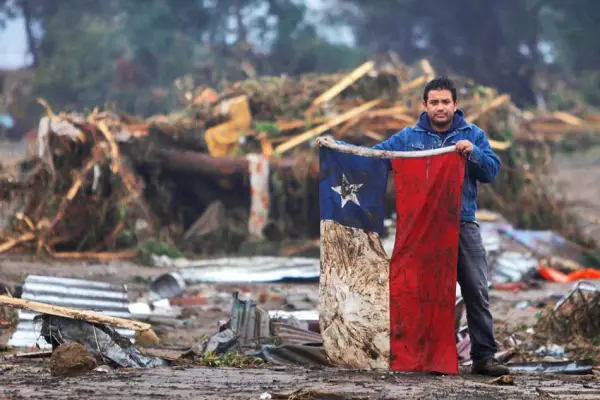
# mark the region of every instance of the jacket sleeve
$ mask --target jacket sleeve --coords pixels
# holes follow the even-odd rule
[[[481,129],[477,128],[478,131],[476,137],[475,143],[473,143],[473,150],[468,159],[468,168],[481,183],[490,183],[498,176],[501,166],[501,162],[499,158],[493,151],[485,134]]]

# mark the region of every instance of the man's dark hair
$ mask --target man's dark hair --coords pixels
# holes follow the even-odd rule
[[[440,76],[442,77],[437,77],[426,84],[423,95],[423,99],[426,103],[428,100],[428,95],[431,90],[446,90],[450,91],[452,96],[453,102],[456,102],[457,98],[457,91],[452,81],[449,77],[445,76]]]

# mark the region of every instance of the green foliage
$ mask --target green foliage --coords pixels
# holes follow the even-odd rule
[[[312,10],[302,0],[223,0],[210,2],[201,0],[107,0],[100,2],[89,0],[0,0],[0,24],[19,15],[26,15],[28,27],[40,27],[44,35],[38,36],[29,32],[28,38],[37,62],[37,95],[46,98],[56,109],[83,109],[112,103],[121,111],[146,115],[173,110],[176,105],[170,90],[176,77],[208,68],[212,77],[240,79],[243,75],[231,73],[243,62],[251,63],[258,73],[272,75],[311,72],[329,72],[358,65],[372,52],[396,51],[404,61],[411,63],[423,57],[429,58],[439,73],[454,72],[508,93],[521,105],[534,103],[535,72],[546,68],[547,56],[574,85],[581,71],[595,71],[600,60],[599,24],[600,6],[591,0],[532,0],[488,2],[465,0],[444,3],[436,0],[373,0],[368,2],[355,0],[326,0],[319,11]],[[337,26],[351,29],[356,39],[357,48],[334,44],[338,37],[322,37],[318,29],[326,27],[331,31]],[[590,73],[589,83],[577,85],[588,102],[600,105],[598,74]],[[126,60],[135,70],[128,83],[123,83],[118,64]],[[540,50],[541,40],[549,50]]]
[[[548,61],[561,69],[562,73],[574,79],[581,70],[597,69],[600,58],[600,43],[597,39],[600,33],[600,5],[592,0],[529,0],[488,2],[472,0],[457,0],[450,2],[442,2],[435,0],[381,0],[365,2],[358,0],[339,0],[336,14],[337,20],[346,20],[353,28],[359,45],[375,52],[395,51],[408,63],[427,57],[439,73],[454,73],[472,78],[479,83],[496,87],[501,91],[511,94],[512,100],[521,106],[535,104],[535,73],[549,68]]]
[[[213,353],[209,353],[203,356],[201,363],[202,365],[212,367],[227,367],[234,368],[255,367],[259,367],[265,364],[261,358],[249,356],[243,354],[232,352],[222,356],[218,356]]]
[[[266,133],[268,137],[274,137],[279,135],[280,131],[276,123],[274,122],[269,121],[266,121],[262,122],[255,122],[254,125],[254,129],[258,132],[262,132]]]
[[[145,115],[172,111],[177,106],[171,89],[175,78],[208,66],[214,76],[243,78],[230,73],[243,61],[251,62],[260,74],[292,74],[317,71],[329,71],[352,67],[364,59],[364,54],[358,50],[331,44],[321,39],[307,19],[307,7],[301,2],[290,0],[263,0],[206,2],[201,0],[106,0],[102,2],[87,0],[49,0],[41,2],[29,0],[0,1],[0,22],[27,12],[27,26],[40,26],[43,36],[31,38],[31,51],[36,54],[37,96],[43,97],[57,109],[68,111],[109,105],[123,112]]]
[[[166,243],[157,241],[153,239],[149,239],[143,243],[139,246],[139,256],[141,261],[145,263],[150,263],[152,254],[158,256],[165,255],[172,259],[179,258],[183,257],[183,254],[177,249],[173,247]]]

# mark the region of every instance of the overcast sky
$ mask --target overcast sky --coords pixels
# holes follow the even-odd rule
[[[16,69],[28,64],[29,58],[27,54],[26,37],[23,21],[21,18],[18,19],[7,21],[5,29],[0,31],[0,69]]]

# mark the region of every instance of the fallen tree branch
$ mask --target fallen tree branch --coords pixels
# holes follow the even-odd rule
[[[15,246],[23,242],[26,242],[32,240],[36,238],[36,235],[30,232],[24,234],[17,238],[11,239],[5,242],[0,245],[0,253],[6,252]]]

